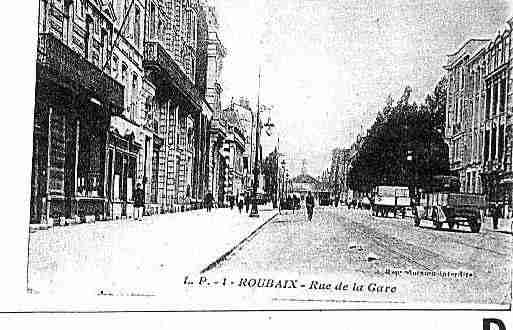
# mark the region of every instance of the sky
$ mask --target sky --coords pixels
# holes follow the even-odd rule
[[[259,67],[261,72],[260,99],[262,104],[274,106],[270,114],[262,114],[265,121],[269,115],[275,126],[271,136],[263,135],[262,142],[265,155],[273,150],[279,140],[279,148],[292,175],[300,174],[303,159],[309,174],[316,176],[329,167],[332,149],[349,147],[356,138],[357,134],[370,127],[378,111],[382,109],[388,94],[397,100],[406,86],[412,87],[412,99],[420,103],[444,74],[443,66],[446,61],[446,55],[454,52],[469,38],[493,38],[511,16],[509,1],[493,0],[387,0],[211,0],[219,15],[221,39],[228,51],[223,67],[223,102],[226,107],[231,98],[248,97],[255,108],[257,104]]]

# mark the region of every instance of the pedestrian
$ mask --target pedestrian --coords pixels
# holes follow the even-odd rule
[[[500,205],[497,203],[496,202],[494,209],[492,209],[493,228],[495,230],[499,229],[498,228],[498,224],[501,213]]]
[[[238,197],[237,205],[239,210],[239,213],[243,213],[242,212],[244,205],[244,198],[242,194],[239,194]]]
[[[230,198],[229,199],[230,209],[233,210],[234,205],[235,201],[234,200],[234,196],[232,195],[228,197]]]
[[[311,192],[312,191],[309,191],[306,197],[306,206],[308,218],[309,221],[312,221],[314,207],[315,205],[314,197]]]
[[[213,203],[213,196],[211,192],[209,190],[205,196],[204,200],[207,211],[208,212],[210,213],[212,209]]]
[[[141,221],[143,220],[144,210],[145,199],[145,195],[140,183],[138,183],[136,187],[136,189],[134,193],[134,220],[137,220]]]
[[[250,207],[250,193],[248,192],[246,192],[244,196],[244,202],[246,210],[246,213],[249,213]]]

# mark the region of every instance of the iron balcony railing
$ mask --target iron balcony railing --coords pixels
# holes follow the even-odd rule
[[[189,78],[182,70],[160,43],[155,41],[151,41],[149,42],[145,42],[144,47],[144,56],[143,65],[148,66],[157,66],[164,70],[165,72],[164,78],[178,89],[196,105],[200,110],[201,108],[202,98],[199,92],[193,83]]]
[[[87,60],[56,37],[49,33],[39,34],[38,47],[37,62],[48,76],[58,83],[66,84],[86,90],[88,95],[97,98],[100,102],[104,102],[116,108],[118,111],[123,109],[123,103],[124,87],[106,73],[102,72],[100,68]]]

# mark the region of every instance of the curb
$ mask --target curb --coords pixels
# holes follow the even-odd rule
[[[230,250],[226,252],[217,259],[202,270],[201,270],[200,274],[203,274],[208,271],[216,267],[222,262],[226,260],[228,256],[232,254],[233,252],[247,241],[257,234],[264,226],[275,218],[280,214],[276,213],[259,226],[246,237],[243,239],[231,249]]]

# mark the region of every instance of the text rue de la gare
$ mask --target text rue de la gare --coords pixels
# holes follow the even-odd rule
[[[247,288],[276,289],[299,289],[317,291],[349,291],[362,292],[385,293],[397,293],[397,287],[393,285],[389,285],[373,282],[366,283],[338,281],[340,282],[328,282],[317,280],[301,281],[297,279],[283,279],[261,278],[253,278],[243,277],[236,279],[230,279],[225,277],[221,279],[210,279],[205,276],[201,276],[194,280],[186,275],[183,284],[188,287],[196,287],[211,288],[220,287]]]

